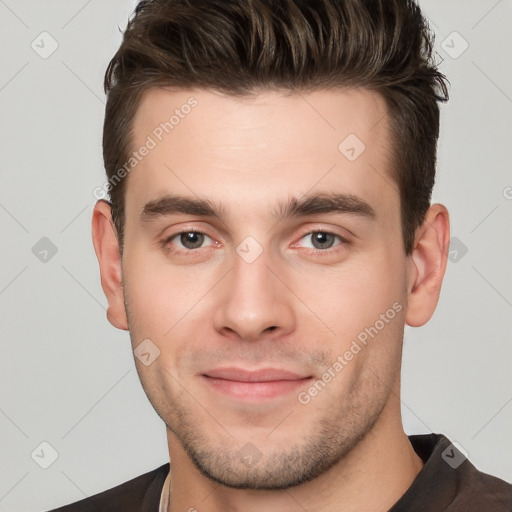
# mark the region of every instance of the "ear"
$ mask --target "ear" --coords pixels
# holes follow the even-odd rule
[[[107,318],[114,327],[124,330],[128,330],[128,324],[124,301],[124,294],[122,286],[122,277],[121,258],[118,241],[115,228],[111,214],[111,206],[106,200],[98,200],[94,208],[92,220],[92,235],[95,252],[99,263],[101,278],[101,284],[108,302],[107,314]]]
[[[438,303],[442,282],[446,268],[450,237],[449,216],[447,209],[443,205],[433,204],[427,211],[423,224],[417,229],[414,249],[409,257],[408,300],[406,316],[406,323],[413,327],[418,327],[428,322],[432,316]]]

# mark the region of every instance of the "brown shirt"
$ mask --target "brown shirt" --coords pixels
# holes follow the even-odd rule
[[[512,512],[512,485],[500,479],[478,471],[451,443],[445,436],[439,434],[409,435],[410,441],[415,451],[424,460],[424,466],[411,486],[388,512]],[[169,472],[169,462],[152,471],[144,474],[113,488],[72,504],[49,512],[158,512],[163,485]],[[201,509],[198,503],[196,508]]]

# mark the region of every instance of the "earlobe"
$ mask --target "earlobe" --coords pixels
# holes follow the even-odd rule
[[[444,275],[446,268],[449,243],[450,238],[449,215],[447,210],[443,205],[433,204],[427,211],[424,222],[417,230],[415,246],[409,258],[410,269],[408,287],[409,291],[406,318],[406,323],[411,326],[416,327],[423,325],[429,321],[433,314],[437,305]]]
[[[110,323],[115,327],[124,330],[128,330],[128,325],[124,302],[124,294],[122,284],[122,278],[121,257],[119,249],[119,245],[111,215],[111,206],[107,201],[99,200],[96,204],[94,208],[92,220],[92,232],[93,244],[100,268],[101,282],[102,287],[108,302],[107,317]]]

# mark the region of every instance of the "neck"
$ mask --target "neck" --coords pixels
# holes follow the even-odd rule
[[[295,512],[299,510],[330,512],[384,512],[388,511],[410,486],[424,464],[414,451],[402,427],[400,416],[400,403],[397,397],[389,399],[379,419],[370,432],[339,462],[314,480],[285,490],[271,490],[232,489],[212,481],[200,473],[192,463],[174,435],[168,430],[169,451],[171,458],[171,482],[168,512],[173,512],[181,510],[219,512],[226,510],[250,512]]]

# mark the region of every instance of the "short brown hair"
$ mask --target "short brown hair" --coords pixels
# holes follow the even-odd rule
[[[360,87],[376,91],[385,99],[388,110],[391,133],[393,177],[399,185],[404,246],[407,255],[412,251],[416,228],[422,224],[429,205],[435,178],[437,141],[439,133],[439,109],[437,101],[448,101],[446,78],[437,68],[433,58],[433,36],[418,5],[411,0],[144,0],[138,4],[125,30],[122,43],[106,70],[104,85],[107,98],[103,138],[103,157],[108,180],[113,219],[122,253],[126,178],[114,184],[112,179],[117,171],[129,158],[132,144],[133,120],[143,92],[154,86],[209,89],[235,96],[253,95],[264,89],[303,92],[329,88]]]

